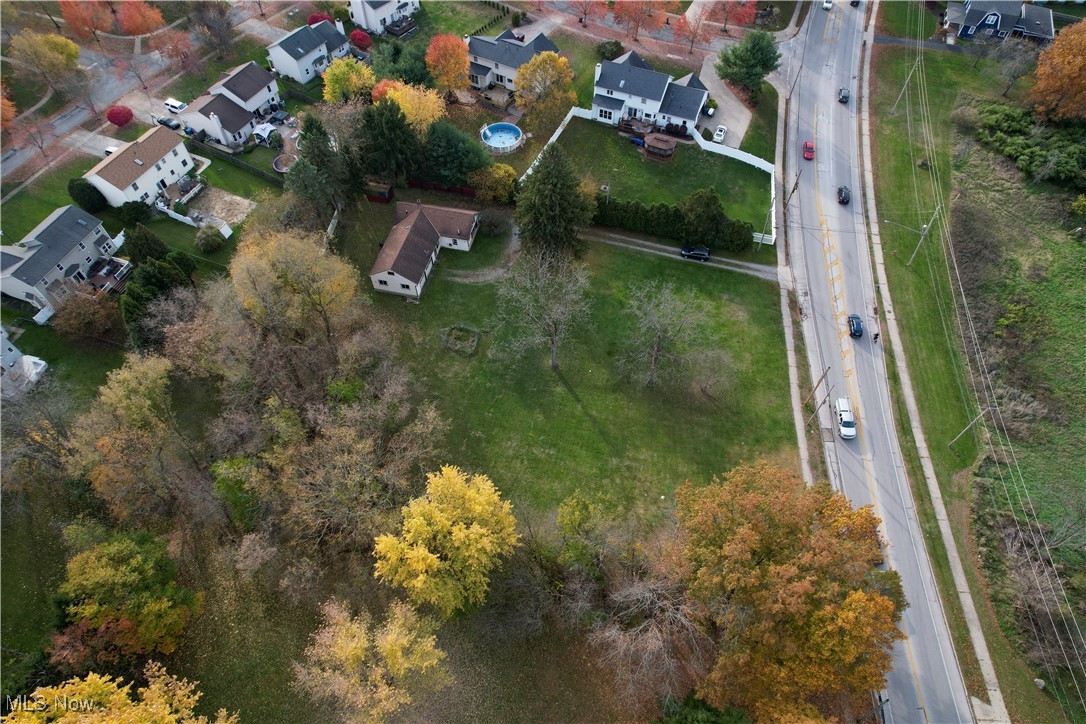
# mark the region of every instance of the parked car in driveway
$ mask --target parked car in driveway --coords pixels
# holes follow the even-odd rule
[[[181,128],[180,122],[175,119],[167,117],[160,117],[157,122],[161,125],[171,129],[172,130],[177,130]]]
[[[710,250],[704,246],[686,246],[681,249],[680,253],[683,258],[691,259],[701,261],[708,261],[710,257]]]
[[[851,194],[849,187],[843,185],[838,187],[837,194],[838,203],[844,205],[850,204]]]
[[[862,320],[860,316],[856,314],[850,314],[847,319],[848,330],[850,337],[857,338],[861,338],[863,335],[863,329]]]
[[[713,142],[723,144],[728,130],[725,125],[718,125],[713,136]]]
[[[813,140],[806,140],[803,145],[803,158],[806,160],[813,160],[815,152],[815,148]]]

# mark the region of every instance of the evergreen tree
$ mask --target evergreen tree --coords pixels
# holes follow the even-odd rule
[[[302,155],[291,167],[286,177],[285,188],[300,197],[311,201],[324,209],[330,210],[336,206],[333,186],[326,175]]]
[[[424,157],[428,179],[447,185],[464,185],[469,174],[490,164],[489,156],[479,143],[447,121],[438,121],[430,127],[424,149]]]
[[[531,245],[565,252],[580,256],[585,248],[585,243],[577,237],[578,230],[591,222],[591,206],[579,190],[578,181],[568,160],[557,144],[551,144],[542,153],[532,173],[527,177],[518,196],[516,218],[521,230],[522,238]]]
[[[349,160],[350,151],[346,139],[332,139],[320,118],[315,114],[306,114],[301,128],[300,139],[299,161],[292,166],[291,174],[303,159],[322,175],[327,189],[326,196],[335,208],[340,208],[354,186]],[[308,170],[304,170],[300,175],[309,174]]]
[[[78,206],[89,213],[93,214],[108,208],[108,203],[103,194],[88,181],[80,176],[69,180],[67,187],[69,195]]]
[[[164,259],[169,252],[169,248],[145,225],[138,223],[134,226],[125,230],[125,242],[124,249],[130,261],[134,266],[138,266],[150,259]]]
[[[130,340],[134,346],[143,349],[160,341],[150,338],[141,323],[148,305],[153,301],[176,287],[191,283],[188,273],[173,262],[177,254],[171,252],[163,260],[152,258],[147,259],[135,269],[126,284],[125,292],[120,301],[121,315],[128,331]]]
[[[363,122],[358,131],[359,152],[364,166],[369,172],[380,175],[393,183],[401,173],[408,173],[416,167],[420,151],[417,136],[408,124],[405,114],[395,101],[386,99],[374,106],[367,107],[363,114]]]

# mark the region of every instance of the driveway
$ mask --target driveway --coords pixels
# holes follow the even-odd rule
[[[77,128],[61,140],[63,144],[70,148],[99,159],[104,158],[104,151],[107,147],[123,145],[124,141],[119,140],[111,137]]]
[[[752,113],[732,92],[717,75],[714,65],[717,58],[714,54],[706,54],[699,77],[708,89],[710,96],[717,101],[718,107],[714,116],[710,118],[702,117],[698,127],[713,130],[719,125],[723,124],[729,129],[724,144],[737,149],[751,123]]]

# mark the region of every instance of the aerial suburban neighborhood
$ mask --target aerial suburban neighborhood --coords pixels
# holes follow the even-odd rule
[[[0,0],[0,571],[0,681],[3,721],[248,722],[1037,722],[1086,721],[1086,3],[1078,0],[306,0]]]

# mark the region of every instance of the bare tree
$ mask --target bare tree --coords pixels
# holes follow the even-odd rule
[[[39,117],[35,114],[24,114],[15,121],[12,128],[13,133],[14,145],[30,145],[38,148],[43,157],[47,158],[46,147],[53,137],[53,127],[50,122]]]
[[[221,52],[227,50],[231,45],[233,38],[233,25],[229,15],[230,7],[227,3],[216,0],[199,0],[190,4],[189,14],[193,27],[210,42],[212,46]]]
[[[64,96],[74,102],[76,106],[84,108],[91,112],[95,117],[99,117],[101,109],[95,96],[100,80],[100,73],[96,69],[80,68],[59,81],[57,88]]]
[[[143,90],[148,91],[147,81],[155,74],[154,66],[147,55],[129,55],[116,57],[113,61],[114,74],[120,79],[131,78],[140,83]]]
[[[632,374],[644,380],[645,387],[673,380],[688,368],[692,355],[705,345],[708,335],[707,326],[710,310],[709,305],[692,294],[677,292],[671,283],[661,284],[655,280],[634,285],[630,291],[627,313],[634,319],[636,327],[625,361]]]
[[[601,650],[603,661],[616,675],[624,700],[635,702],[651,697],[670,695],[682,697],[706,672],[712,659],[712,642],[705,632],[702,611],[686,594],[680,582],[663,577],[639,575],[630,577],[608,596],[608,617],[597,625],[590,634],[590,641]]]
[[[1000,79],[1006,82],[1001,96],[1006,97],[1012,87],[1017,80],[1031,72],[1036,66],[1041,47],[1034,43],[1021,39],[1008,39],[993,47],[986,55],[998,63],[990,70]]]
[[[586,295],[589,284],[587,269],[585,265],[544,249],[535,249],[525,253],[512,267],[509,274],[501,280],[498,289],[498,319],[510,328],[511,334],[506,344],[509,351],[518,352],[544,345],[550,348],[552,370],[558,370],[558,347],[588,317],[590,306]]]

